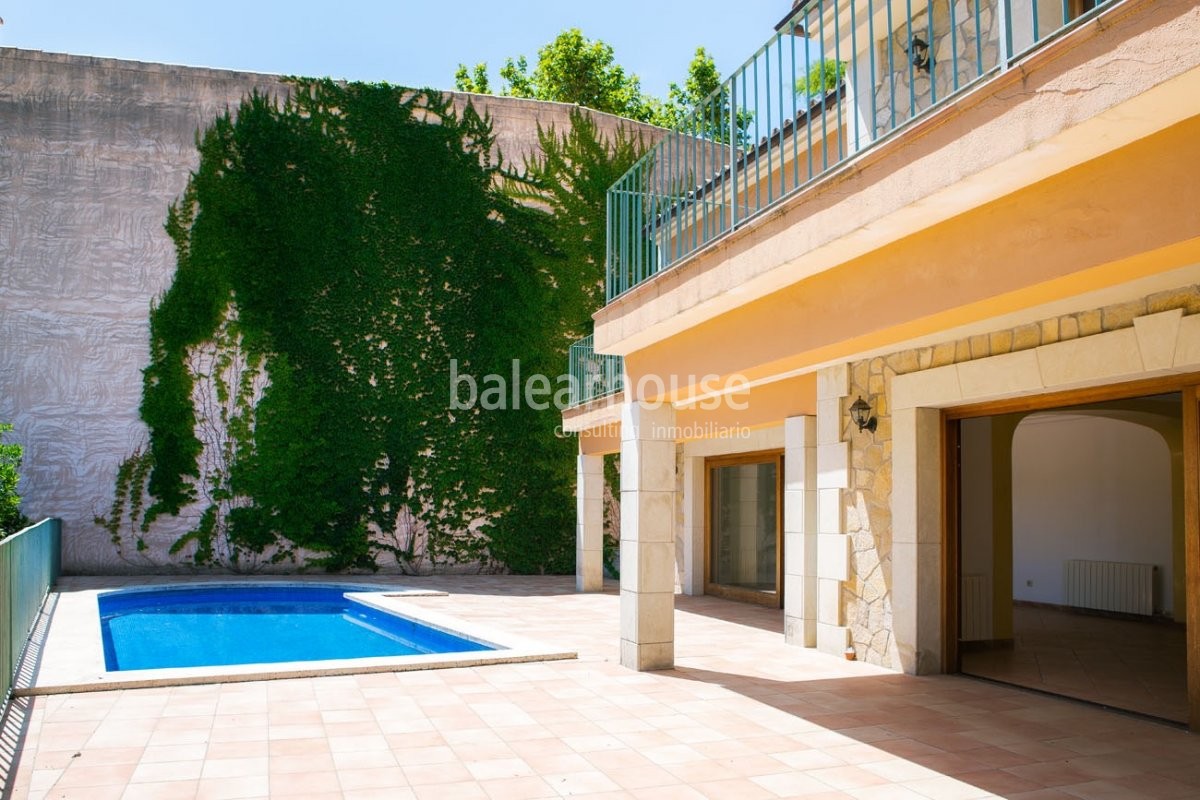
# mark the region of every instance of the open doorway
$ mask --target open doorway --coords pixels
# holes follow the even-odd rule
[[[961,672],[1180,722],[1188,721],[1184,508],[1183,405],[1179,391],[1148,396],[963,419],[956,422],[957,458],[957,657]]]

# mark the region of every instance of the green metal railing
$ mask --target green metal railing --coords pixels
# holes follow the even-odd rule
[[[593,344],[593,338],[590,334],[569,347],[570,404],[573,406],[622,391],[624,383],[622,356],[596,354]]]
[[[968,88],[1004,71],[1024,55],[1118,0],[807,0],[777,30],[775,35],[608,190],[606,298],[610,301],[771,208],[841,164]]]
[[[61,520],[46,519],[0,541],[0,578],[3,582],[0,594],[4,606],[0,610],[0,705],[6,706],[12,690],[22,654],[48,592],[60,573],[61,535]]]

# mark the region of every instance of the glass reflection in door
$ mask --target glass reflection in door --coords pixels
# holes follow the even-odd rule
[[[708,466],[709,497],[708,520],[708,571],[707,590],[711,593],[775,605],[779,604],[780,544],[780,494],[781,458],[777,453],[726,459],[712,459]]]

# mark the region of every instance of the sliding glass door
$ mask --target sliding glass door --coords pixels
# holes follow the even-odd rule
[[[778,607],[781,602],[782,532],[782,453],[768,452],[708,459],[706,463],[707,508],[706,513],[706,593]]]

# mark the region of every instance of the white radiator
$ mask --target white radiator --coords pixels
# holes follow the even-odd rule
[[[961,641],[979,641],[992,639],[993,609],[993,599],[990,575],[971,574],[962,576],[960,613]]]
[[[1064,580],[1066,605],[1073,607],[1145,615],[1152,615],[1154,608],[1154,565],[1122,562],[1079,560],[1066,560]]]

